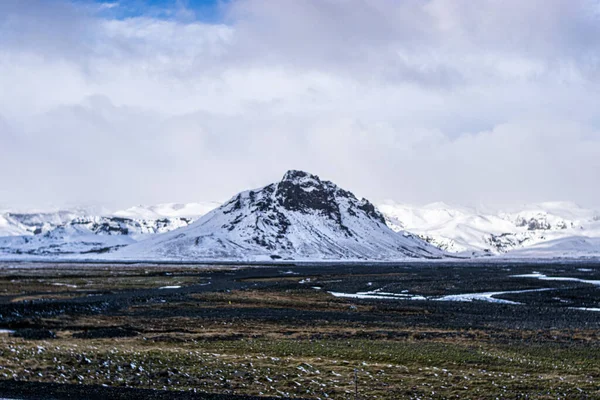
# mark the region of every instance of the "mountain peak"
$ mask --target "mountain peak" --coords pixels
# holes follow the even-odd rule
[[[347,211],[352,214],[356,214],[354,208],[361,210],[366,214],[366,216],[385,225],[385,219],[368,200],[363,199],[359,202],[354,194],[341,188],[329,181],[322,181],[318,176],[303,171],[295,170],[288,170],[284,176],[281,182],[278,183],[275,192],[275,197],[280,205],[288,210],[302,212],[306,213],[311,212],[317,212],[336,220],[341,223],[341,216],[340,201],[347,203]]]
[[[316,175],[304,171],[298,170],[288,170],[284,175],[281,182],[291,182],[296,184],[309,183],[317,184],[321,182],[320,178]]]
[[[121,255],[130,254],[136,256],[140,254],[165,257],[214,258],[234,258],[243,259],[259,257],[297,259],[396,259],[410,257],[440,257],[442,252],[419,239],[396,234],[387,226],[381,213],[367,199],[358,200],[352,193],[314,175],[303,171],[291,170],[286,172],[281,181],[256,189],[239,193],[229,201],[182,230],[123,249]]]
[[[328,213],[332,211],[332,205],[337,189],[335,185],[327,181],[321,181],[319,177],[302,171],[290,170],[284,176],[282,180],[276,185],[275,192],[275,197],[280,205],[289,210],[305,212],[312,210]]]

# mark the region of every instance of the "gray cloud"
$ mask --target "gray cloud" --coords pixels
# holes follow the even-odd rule
[[[57,2],[11,0],[0,3],[0,147],[3,201],[8,206],[43,206],[51,204],[96,203],[117,207],[168,201],[221,200],[238,191],[278,179],[287,168],[301,168],[316,172],[370,198],[414,202],[443,201],[459,203],[507,205],[524,202],[563,199],[597,207],[600,189],[591,184],[599,174],[600,137],[597,114],[599,26],[597,2],[587,0],[501,1],[433,0],[412,2],[347,0],[268,1],[240,0],[223,3],[224,23],[212,24],[192,21],[185,9],[174,10],[172,19],[160,19],[152,14],[118,21],[85,5]]]

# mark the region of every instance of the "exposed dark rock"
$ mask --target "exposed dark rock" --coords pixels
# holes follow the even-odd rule
[[[27,328],[23,329],[19,329],[11,334],[13,337],[17,337],[25,339],[34,340],[54,339],[56,336],[54,332],[50,330],[44,329]]]
[[[73,333],[73,338],[91,339],[104,338],[113,338],[130,337],[134,337],[138,335],[138,332],[130,328],[126,327],[108,327],[106,328],[102,328],[90,329],[80,332]]]

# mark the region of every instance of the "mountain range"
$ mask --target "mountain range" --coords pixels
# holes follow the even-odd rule
[[[600,213],[565,202],[548,202],[497,212],[482,212],[473,208],[452,206],[442,203],[417,206],[385,201],[376,206],[331,183],[304,171],[287,171],[281,181],[260,188],[239,193],[223,204],[212,202],[179,204],[175,203],[135,207],[110,213],[86,209],[76,209],[51,212],[0,212],[0,257],[71,257],[127,259],[294,260],[396,260],[408,258],[471,257],[547,258],[552,257],[600,257]]]
[[[495,212],[483,212],[467,207],[455,207],[442,203],[435,203],[423,206],[411,206],[388,201],[377,206],[386,217],[386,221],[393,231],[407,230],[427,241],[448,252],[463,256],[483,256],[502,255],[506,257],[571,257],[600,255],[600,249],[597,238],[600,238],[600,213],[580,207],[573,203],[565,202],[549,202],[527,205],[520,208]]]

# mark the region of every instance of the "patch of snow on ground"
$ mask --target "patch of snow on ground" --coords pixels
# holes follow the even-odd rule
[[[345,298],[368,299],[379,299],[394,300],[394,299],[401,300],[399,299],[408,300],[427,300],[427,298],[423,296],[419,295],[413,295],[404,293],[400,294],[384,292],[380,292],[376,290],[374,291],[360,292],[353,294],[349,293],[333,292],[328,292],[336,297]]]
[[[371,291],[353,293],[331,292],[327,292],[336,297],[345,298],[368,299],[401,300],[419,300],[442,301],[454,301],[463,302],[482,301],[516,305],[521,303],[508,300],[494,298],[498,296],[509,294],[523,293],[552,290],[556,290],[553,288],[543,288],[541,289],[534,289],[511,291],[485,292],[481,293],[471,293],[450,295],[439,297],[427,297],[420,295],[409,294],[406,290],[401,293],[396,293],[384,292],[379,289]]]
[[[430,299],[436,301],[461,301],[465,302],[478,301],[483,301],[506,304],[511,304],[515,305],[521,303],[513,301],[495,298],[494,296],[498,296],[506,294],[512,294],[534,292],[540,291],[555,290],[552,288],[545,288],[541,289],[532,289],[528,290],[508,291],[490,292],[478,293],[474,293],[451,295],[444,296],[439,298]]]
[[[64,283],[60,283],[56,282],[58,283],[53,283],[54,286],[63,286],[73,288],[77,288],[77,285],[70,284]]]
[[[550,277],[545,275],[538,272],[535,272],[531,274],[511,275],[511,277],[524,278],[535,278],[540,280],[549,281],[569,281],[580,282],[595,285],[600,285],[600,280],[589,280],[577,278],[569,277]]]

